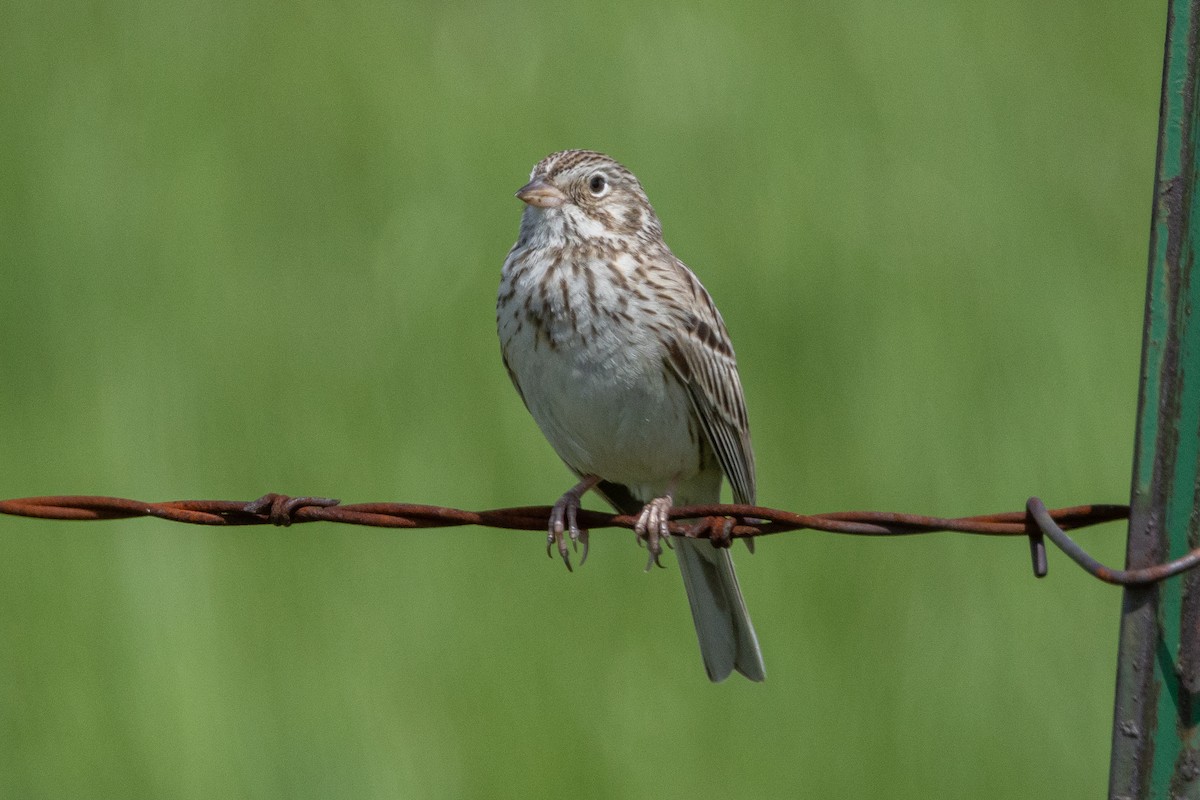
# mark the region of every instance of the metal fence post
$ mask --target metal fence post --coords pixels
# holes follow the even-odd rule
[[[1200,106],[1197,102],[1197,61],[1200,0],[1169,0],[1147,291],[1127,559],[1129,567],[1148,566],[1179,555],[1200,544],[1200,276],[1194,263],[1200,239],[1200,200],[1197,196],[1197,146],[1200,141]],[[1180,577],[1145,587],[1124,589],[1109,789],[1110,798],[1153,798],[1200,797],[1200,608],[1200,572],[1191,571]]]

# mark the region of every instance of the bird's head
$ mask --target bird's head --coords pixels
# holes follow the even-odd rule
[[[528,183],[515,193],[526,205],[521,228],[534,235],[592,238],[599,237],[660,238],[661,230],[657,217],[639,181],[630,171],[608,156],[598,152],[585,150],[567,150],[551,154],[535,165]]]

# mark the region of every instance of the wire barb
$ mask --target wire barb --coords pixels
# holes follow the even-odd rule
[[[900,536],[939,532],[994,536],[1023,536],[1028,539],[1035,577],[1044,577],[1047,572],[1046,537],[1089,574],[1108,583],[1134,587],[1154,583],[1200,565],[1200,548],[1168,563],[1137,569],[1114,569],[1101,564],[1070,538],[1065,531],[1128,518],[1128,505],[1087,505],[1048,510],[1038,497],[1029,498],[1024,511],[956,518],[944,518],[887,512],[840,512],[809,515],[756,506],[715,504],[671,508],[668,526],[671,535],[707,538],[724,547],[736,538],[748,539],[804,529],[859,536]],[[393,528],[428,528],[472,525],[511,530],[547,531],[553,508],[542,506],[472,511],[429,505],[394,503],[366,503],[342,505],[332,497],[293,497],[271,493],[253,501],[186,500],[155,503],[121,498],[93,496],[51,496],[0,500],[0,514],[59,520],[94,520],[150,517],[197,525],[286,525],[319,521]],[[579,509],[574,516],[580,529],[619,527],[635,529],[638,517]]]
[[[274,493],[269,493],[243,506],[246,513],[258,516],[264,515],[272,525],[285,527],[290,526],[297,510],[304,507],[320,507],[324,508],[336,506],[340,501],[332,498],[312,497],[291,497]]]

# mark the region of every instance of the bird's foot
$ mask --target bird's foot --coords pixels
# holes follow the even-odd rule
[[[547,555],[553,558],[552,549],[556,547],[568,571],[573,571],[569,556],[568,537],[576,549],[582,544],[583,552],[579,562],[581,566],[587,560],[589,541],[588,530],[579,527],[577,519],[582,495],[597,484],[599,479],[593,476],[586,478],[562,495],[552,508],[550,515],[547,542]]]
[[[662,568],[659,558],[662,552],[663,542],[670,549],[669,516],[672,504],[672,497],[668,495],[653,500],[644,507],[635,525],[635,533],[638,539],[639,546],[645,542],[650,554],[645,571],[650,570],[653,565]]]

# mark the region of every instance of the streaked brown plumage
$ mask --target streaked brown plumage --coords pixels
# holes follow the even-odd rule
[[[721,316],[700,281],[667,247],[656,215],[635,175],[607,156],[593,151],[569,150],[550,155],[535,166],[529,182],[516,194],[526,204],[517,241],[504,264],[497,302],[497,322],[505,365],[522,399],[553,448],[581,480],[556,503],[548,537],[570,569],[567,537],[587,549],[587,533],[575,523],[581,495],[593,488],[622,513],[639,514],[638,537],[646,541],[654,564],[669,538],[667,525],[670,506],[718,502],[722,475],[729,479],[736,503],[755,503],[755,473],[746,410],[733,349]],[[755,681],[765,676],[757,639],[744,605],[729,552],[699,538],[674,540],[708,675],[718,682],[735,669]]]

